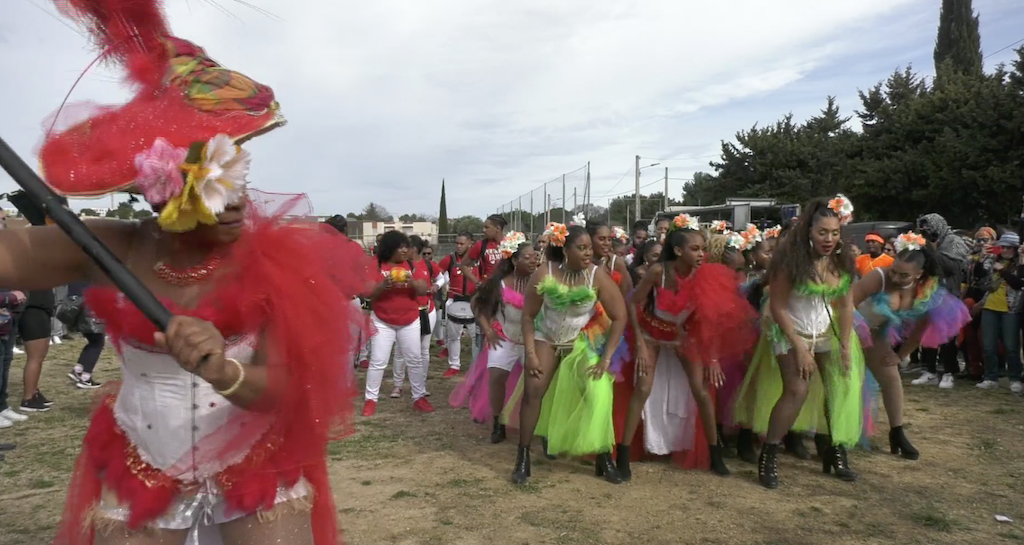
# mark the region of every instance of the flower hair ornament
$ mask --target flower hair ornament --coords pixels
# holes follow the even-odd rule
[[[158,222],[163,229],[174,232],[185,232],[193,229],[200,223],[212,225],[217,223],[217,215],[223,212],[227,206],[238,201],[244,196],[251,159],[249,152],[241,149],[226,134],[218,134],[207,142],[193,144],[189,149],[176,147],[159,137],[149,149],[135,156],[135,165],[139,174],[134,182],[147,202],[160,210]]]
[[[838,194],[828,202],[828,208],[832,210],[839,218],[841,225],[847,225],[851,220],[853,215],[854,209],[851,201],[842,194]]]
[[[543,234],[545,236],[549,236],[549,244],[553,246],[562,247],[564,246],[568,232],[568,228],[563,224],[552,222],[547,227]]]
[[[729,223],[724,220],[713,220],[710,224],[710,232],[718,234],[726,234],[729,230]]]
[[[508,259],[517,251],[521,245],[527,242],[525,235],[523,233],[514,231],[505,235],[501,241],[498,248],[503,258]]]
[[[671,231],[682,229],[699,230],[699,218],[695,216],[691,216],[685,213],[679,215],[672,219],[669,229]]]
[[[907,232],[898,236],[893,245],[894,249],[897,254],[906,250],[915,251],[921,249],[928,244],[926,240],[922,235],[911,232]]]
[[[586,219],[582,212],[574,215],[571,220],[570,225],[580,226],[585,228],[587,224]]]
[[[730,247],[742,252],[748,248],[748,240],[740,233],[729,231],[722,233],[726,238],[726,246]]]
[[[743,238],[745,242],[744,250],[752,248],[757,244],[763,241],[763,237],[762,232],[758,229],[756,225],[748,223],[744,231],[739,233]]]
[[[776,225],[769,228],[764,231],[763,235],[765,239],[776,238],[780,238],[782,229],[781,225]]]
[[[613,238],[620,240],[624,243],[628,243],[629,239],[628,233],[621,227],[617,226],[613,226],[611,229]]]

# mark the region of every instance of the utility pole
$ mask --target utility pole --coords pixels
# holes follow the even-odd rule
[[[635,159],[635,219],[639,220],[641,212],[640,187],[640,156],[636,154]]]
[[[565,174],[562,174],[562,207],[563,211],[562,218],[562,223],[567,224],[566,212],[566,208],[567,204],[566,197]]]
[[[663,210],[667,211],[669,204],[669,198],[668,193],[669,189],[668,172],[668,167],[665,167],[664,184],[665,187],[664,192],[664,205]]]

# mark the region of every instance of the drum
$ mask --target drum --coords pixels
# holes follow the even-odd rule
[[[464,325],[470,325],[476,322],[472,312],[470,301],[457,301],[453,300],[447,308],[447,319],[457,324]]]

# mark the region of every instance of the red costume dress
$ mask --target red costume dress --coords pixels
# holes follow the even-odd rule
[[[247,409],[233,404],[200,377],[184,370],[170,355],[153,345],[155,327],[114,288],[96,287],[87,296],[91,309],[102,319],[122,361],[122,382],[105,391],[88,429],[67,496],[65,516],[55,542],[61,545],[91,545],[96,533],[124,525],[130,530],[216,530],[217,524],[249,517],[272,525],[278,509],[311,510],[314,545],[338,544],[336,514],[326,468],[326,443],[347,433],[356,394],[349,358],[364,321],[351,301],[376,279],[375,265],[343,235],[300,218],[311,214],[306,198],[256,192],[245,187],[250,155],[238,147],[245,140],[284,124],[271,88],[215,64],[198,46],[171,36],[157,0],[61,0],[57,5],[65,14],[90,27],[106,58],[122,63],[138,93],[125,105],[88,108],[62,107],[48,129],[39,157],[48,185],[66,196],[102,195],[118,191],[140,192],[159,216],[138,226],[126,258],[129,269],[145,262],[141,241],[165,231],[188,231],[200,224],[215,224],[226,207],[245,203],[246,214],[239,238],[189,276],[169,276],[159,263],[153,269],[159,279],[181,287],[203,281],[199,301],[189,309],[164,301],[173,314],[192,316],[213,323],[224,337],[226,357],[266,368],[267,390]]]

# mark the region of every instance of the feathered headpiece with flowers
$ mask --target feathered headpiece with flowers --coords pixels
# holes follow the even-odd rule
[[[505,235],[501,241],[498,248],[503,258],[508,259],[517,251],[521,245],[527,242],[526,236],[522,233],[513,231]]]
[[[745,241],[745,245],[744,250],[750,249],[754,247],[763,240],[763,235],[756,225],[748,223],[744,231],[739,233]]]
[[[629,236],[627,232],[622,227],[616,226],[611,227],[613,238],[617,239],[625,243],[629,243]]]
[[[718,234],[723,234],[730,230],[730,226],[728,221],[723,220],[713,220],[710,224],[710,232]]]
[[[852,203],[848,198],[841,194],[838,194],[828,202],[828,208],[832,210],[839,218],[841,225],[846,225],[852,220],[854,209]]]
[[[671,231],[682,229],[698,230],[700,227],[699,218],[691,215],[683,213],[685,214],[680,214],[673,218],[668,229]]]
[[[764,239],[776,238],[780,237],[782,229],[781,225],[776,225],[769,228],[764,231]]]
[[[912,232],[906,232],[897,237],[893,245],[894,249],[897,254],[907,250],[914,251],[922,249],[923,247],[927,245],[927,241],[922,235]]]
[[[551,221],[542,235],[549,237],[549,244],[553,246],[562,247],[564,246],[568,232],[568,228],[563,224],[552,222]]]
[[[105,60],[115,61],[125,71],[124,81],[136,89],[136,95],[124,105],[99,107],[82,104],[63,105],[47,123],[39,159],[46,183],[57,193],[67,196],[99,196],[121,191],[140,193],[160,212],[159,222],[163,228],[175,231],[191,230],[199,223],[216,224],[216,215],[243,196],[250,159],[237,145],[284,124],[272,89],[215,63],[201,47],[171,35],[159,0],[60,0],[59,12],[88,28]]]

